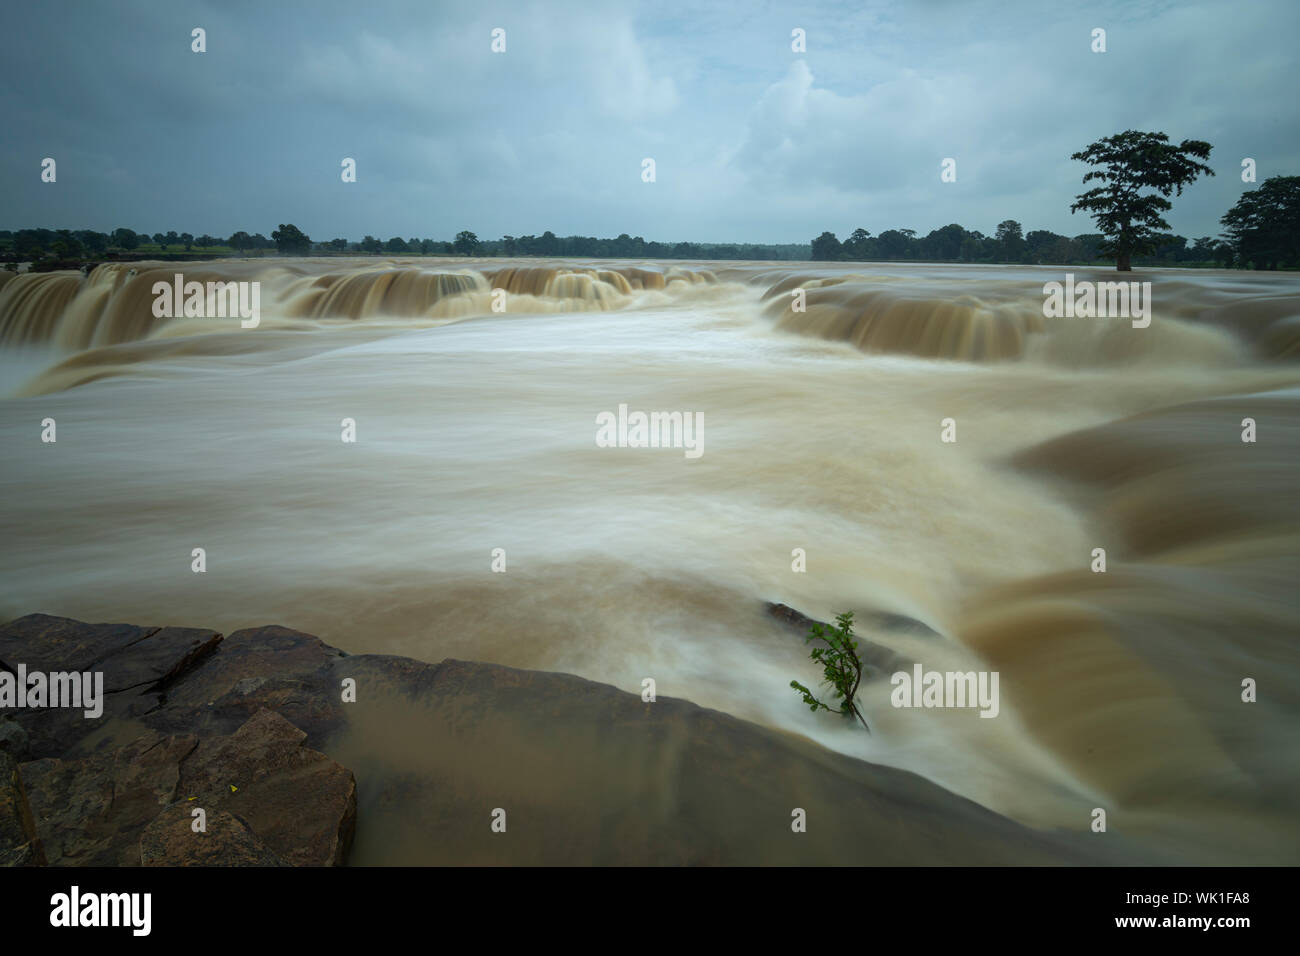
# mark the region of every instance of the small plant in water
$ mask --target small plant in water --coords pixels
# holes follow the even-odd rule
[[[817,640],[825,642],[828,646],[814,648],[809,656],[824,667],[824,682],[830,686],[832,699],[840,699],[839,708],[833,708],[815,697],[808,688],[796,681],[791,681],[789,685],[803,696],[803,701],[814,713],[820,709],[830,710],[837,709],[844,715],[857,717],[870,735],[870,729],[854,700],[855,693],[865,672],[865,668],[856,650],[858,643],[853,634],[853,611],[836,616],[837,626],[831,628],[815,621],[805,642]]]

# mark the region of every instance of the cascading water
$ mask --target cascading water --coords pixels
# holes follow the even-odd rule
[[[1296,468],[1300,281],[1284,275],[1152,272],[1153,323],[1139,330],[1125,320],[1045,317],[1042,283],[1062,276],[1046,269],[651,263],[311,260],[102,265],[90,274],[19,275],[0,285],[6,547],[0,560],[0,612],[235,628],[274,621],[314,633],[349,651],[474,659],[570,672],[635,691],[651,675],[660,694],[688,698],[876,762],[904,767],[1030,825],[1076,827],[1087,807],[1110,807],[1137,860],[1164,853],[1189,862],[1290,862],[1296,857],[1300,686]],[[1001,672],[1000,717],[891,707],[889,674],[872,674],[861,693],[874,737],[803,708],[788,680],[817,681],[803,641],[764,613],[764,601],[781,601],[821,620],[855,609],[865,638],[926,669]],[[231,319],[154,316],[152,287],[182,271],[194,281],[259,281],[263,320],[252,330]],[[597,448],[596,417],[619,407],[704,414],[706,441],[698,460],[669,449]],[[192,548],[206,548],[208,573],[190,572]],[[1245,678],[1259,681],[1258,703],[1241,702]],[[45,418],[57,421],[58,442],[40,442]],[[1089,569],[1095,548],[1107,551],[1106,573]],[[888,615],[922,621],[929,629],[892,626]],[[355,422],[357,442],[340,441],[342,420]],[[1255,443],[1240,440],[1246,418],[1258,423]],[[943,420],[954,420],[957,441],[940,441]],[[507,573],[492,572],[494,549],[506,554]],[[806,553],[806,572],[792,571],[793,550]]]

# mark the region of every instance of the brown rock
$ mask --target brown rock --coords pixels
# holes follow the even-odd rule
[[[134,865],[140,862],[141,835],[169,805],[178,804],[186,816],[197,805],[212,815],[219,810],[235,812],[274,858],[271,865],[339,865],[346,857],[355,827],[356,802],[355,781],[350,771],[319,753],[302,746],[305,734],[271,711],[262,710],[231,735],[206,738],[148,732],[125,747],[67,760],[44,758],[23,765],[37,829],[53,865]],[[170,818],[164,820],[151,846],[158,859],[180,863],[190,851],[196,864],[228,852],[235,859],[269,859],[256,845],[229,828],[218,827],[225,849],[216,846],[188,851],[170,837]]]
[[[46,758],[21,765],[32,810],[50,865],[131,866],[138,860],[137,845],[141,830],[175,797],[181,762],[197,745],[193,735],[169,736],[147,733],[119,750],[68,760]]]
[[[138,717],[159,706],[161,690],[218,648],[222,635],[209,630],[173,627],[147,628],[124,624],[91,624],[36,613],[18,619],[0,628],[0,665],[14,671],[20,662],[30,671],[58,672],[104,672],[103,714],[97,718],[85,718],[83,709],[67,708],[16,709],[10,715],[27,736],[25,757],[71,757],[83,742],[112,721]]]
[[[21,775],[17,763],[7,754],[0,751],[0,866],[42,866],[47,864],[43,849],[25,792]]]
[[[32,813],[50,865],[87,865],[107,849],[110,840],[100,832],[112,802],[112,783],[105,764],[106,757],[67,762],[54,758],[44,758],[23,764],[20,769],[24,777]]]
[[[28,736],[25,758],[46,757],[59,757],[70,758],[80,755],[86,742],[95,739],[98,732],[118,721],[129,720],[157,706],[159,697],[130,691],[123,694],[110,694],[105,691],[102,715],[97,718],[86,718],[82,709],[62,707],[14,711],[14,718]]]
[[[104,671],[105,691],[118,692],[140,687],[164,687],[216,650],[223,637],[212,630],[179,627],[163,627],[104,660],[100,668]]]
[[[30,614],[0,627],[0,664],[14,671],[18,663],[25,663],[28,670],[55,671],[85,671],[109,656],[156,632],[158,628],[142,627],[126,624],[93,624],[42,614]]]
[[[791,865],[1080,864],[1100,859],[1085,837],[1034,832],[906,771],[866,763],[808,741],[666,696],[648,704],[635,695],[573,676],[451,660],[437,665],[361,654],[334,662],[334,676],[357,678],[357,702],[343,706],[348,720],[330,742],[330,754],[354,769],[363,785],[358,814],[368,823],[353,858],[360,865],[661,865],[692,864]],[[791,832],[792,809],[807,810],[808,832]],[[498,807],[507,811],[506,833],[491,831],[491,813]]]
[[[25,729],[16,721],[5,715],[0,715],[0,752],[8,753],[14,760],[20,762],[26,759],[29,753],[29,736]]]
[[[143,831],[140,841],[140,863],[145,866],[285,866],[284,861],[264,844],[242,818],[223,810],[207,811],[204,832],[195,832],[193,810],[197,803],[183,802],[168,807]]]
[[[356,785],[352,772],[320,753],[302,746],[307,735],[275,712],[263,708],[230,736],[204,739],[183,765],[178,795],[211,813],[215,808],[238,813],[269,848],[291,865],[341,865],[345,860],[353,838],[356,820]]]
[[[340,695],[329,668],[333,662],[348,656],[311,635],[278,626],[244,629],[228,636],[213,655],[167,690],[166,705],[144,717],[145,723],[163,732],[198,732],[204,734],[232,734],[262,708],[273,710],[307,733],[309,745],[318,746],[341,720]]]

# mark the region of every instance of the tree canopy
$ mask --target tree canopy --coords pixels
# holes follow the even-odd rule
[[[1115,257],[1117,270],[1129,271],[1133,254],[1153,250],[1161,231],[1171,228],[1161,215],[1173,206],[1166,197],[1176,191],[1180,196],[1183,188],[1202,174],[1215,175],[1210,167],[1198,161],[1208,158],[1212,146],[1204,141],[1186,140],[1175,146],[1166,134],[1130,130],[1101,139],[1070,157],[1100,167],[1085,174],[1082,182],[1100,181],[1104,183],[1079,195],[1071,206],[1071,213],[1081,210],[1091,212],[1105,240],[1101,251]]]
[[[1246,192],[1221,219],[1226,235],[1235,247],[1243,263],[1254,263],[1256,268],[1297,267],[1300,263],[1300,176],[1280,176],[1267,179],[1258,188]]]
[[[279,228],[272,232],[272,237],[280,254],[299,255],[305,255],[311,251],[311,239],[294,224],[280,224]]]

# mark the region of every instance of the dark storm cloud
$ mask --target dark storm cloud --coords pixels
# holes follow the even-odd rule
[[[295,222],[316,238],[402,235],[447,238],[466,227],[486,236],[529,233],[637,234],[660,239],[803,241],[824,229],[912,227],[924,231],[954,221],[989,233],[1002,218],[1070,234],[1092,231],[1092,222],[1067,210],[1084,170],[1067,156],[1099,136],[1134,127],[1212,141],[1217,178],[1196,184],[1177,202],[1169,221],[1184,236],[1218,234],[1217,218],[1241,195],[1240,159],[1257,159],[1261,177],[1300,172],[1291,47],[1300,20],[1295,3],[1132,3],[1069,5],[928,2],[900,4],[667,4],[183,3],[49,3],[11,8],[0,44],[5,120],[3,225],[268,232],[280,222]],[[40,183],[40,160],[49,155],[58,161],[58,183]],[[345,185],[338,177],[344,156],[358,160],[358,183]],[[940,183],[939,164],[946,156],[958,160],[958,182]],[[1108,53],[1089,51],[1092,28],[1106,28]],[[490,31],[507,30],[507,53],[490,53]],[[207,30],[207,53],[189,50],[193,27]],[[656,159],[658,182],[641,182],[642,158]],[[790,51],[793,28],[807,31],[807,54]]]

